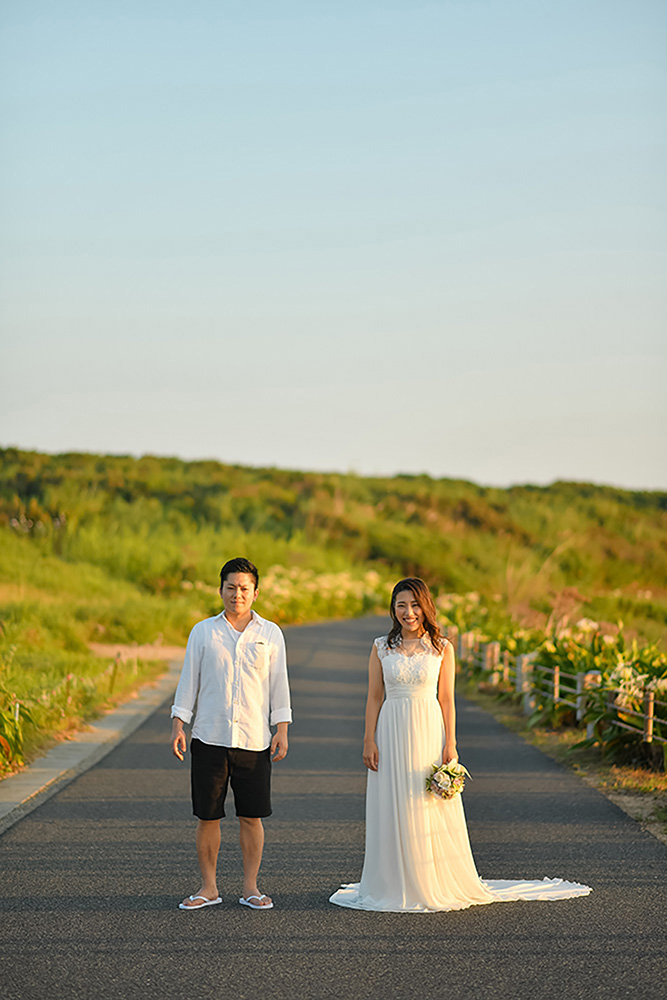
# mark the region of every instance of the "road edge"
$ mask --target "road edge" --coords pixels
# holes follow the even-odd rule
[[[460,696],[495,718],[498,723],[521,739],[527,745],[532,747],[556,763],[568,773],[576,777],[586,785],[598,792],[639,825],[641,829],[665,845],[667,845],[667,834],[663,829],[663,824],[647,820],[642,809],[637,807],[638,803],[648,799],[654,802],[655,797],[648,795],[628,794],[611,791],[603,786],[594,776],[584,773],[530,739],[530,734],[526,729],[516,728],[506,723],[500,702],[495,703],[499,711],[493,711],[493,705],[484,698],[476,698],[477,690],[463,687]]]
[[[92,723],[70,740],[58,745],[19,772],[3,779],[0,783],[0,836],[83,773],[96,764],[144,723],[164,702],[176,687],[182,664],[182,660],[171,660],[164,674],[140,688],[135,694],[112,711]]]

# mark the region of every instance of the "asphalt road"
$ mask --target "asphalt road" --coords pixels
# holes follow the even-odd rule
[[[224,820],[219,882],[224,904],[191,914],[177,910],[178,900],[199,887],[187,772],[168,752],[168,702],[110,755],[0,837],[3,896],[0,938],[0,994],[4,1000],[35,998],[121,1000],[125,998],[336,998],[340,997],[564,1000],[664,996],[667,849],[601,796],[467,702],[459,700],[459,749],[474,778],[464,792],[471,839],[480,875],[490,878],[562,877],[593,886],[590,896],[563,901],[502,903],[443,914],[375,914],[333,907],[327,897],[341,882],[358,879],[362,861],[365,774],[360,759],[367,657],[372,637],[382,632],[383,620],[367,619],[287,630],[295,716],[288,759],[274,768],[274,814],[266,823],[267,838],[261,885],[277,901],[273,911],[255,912],[239,906],[241,862],[234,817]]]

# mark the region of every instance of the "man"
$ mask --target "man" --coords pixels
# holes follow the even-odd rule
[[[193,812],[198,818],[196,844],[202,882],[200,890],[180,903],[180,909],[193,910],[220,903],[216,873],[221,837],[220,824],[229,782],[232,788],[239,824],[244,874],[241,904],[257,909],[272,909],[273,901],[259,890],[257,882],[264,842],[262,818],[271,814],[270,789],[271,760],[282,761],[288,752],[287,727],[292,720],[284,639],[280,628],[251,610],[258,593],[258,570],[245,558],[235,558],[225,563],[220,574],[220,593],[223,603],[223,613],[195,624],[189,638],[182,671],[172,708],[172,752],[182,762],[187,747],[183,725],[190,722],[197,702],[196,716],[191,735],[191,779]],[[278,728],[271,739],[270,724]]]

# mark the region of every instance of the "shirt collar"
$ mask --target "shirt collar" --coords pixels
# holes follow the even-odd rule
[[[223,611],[218,615],[218,619],[223,619],[224,623],[229,627],[239,634],[242,634],[247,630],[247,628],[255,622],[259,620],[259,617],[252,608],[251,611],[251,620],[243,631],[242,633],[239,633],[237,629],[233,626],[226,616],[224,608]]]

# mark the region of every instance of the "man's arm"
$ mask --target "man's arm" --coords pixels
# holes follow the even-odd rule
[[[171,743],[172,753],[182,762],[187,748],[184,724],[191,722],[199,686],[202,648],[197,636],[198,630],[196,625],[190,633],[185,654],[183,666],[171,711],[172,723]]]
[[[276,725],[277,730],[273,737],[271,744],[271,753],[273,761],[280,761],[286,757],[288,750],[288,742],[287,729],[292,720],[292,715],[287,671],[286,652],[283,634],[277,625],[270,656],[270,713],[269,720],[271,725]]]

